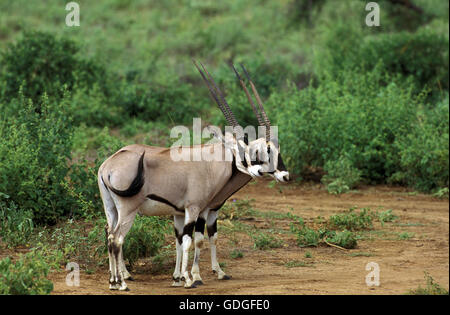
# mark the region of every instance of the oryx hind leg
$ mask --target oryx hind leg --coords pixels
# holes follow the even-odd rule
[[[184,216],[176,215],[174,217],[174,228],[176,239],[176,262],[175,269],[173,275],[173,281],[172,286],[177,287],[178,287],[183,285],[181,279],[181,261],[183,253],[182,246],[182,236],[184,225]]]
[[[125,238],[133,223],[137,213],[137,209],[130,209],[120,202],[117,196],[111,195],[116,206],[118,215],[117,222],[108,235],[108,248],[109,254],[112,259],[112,274],[110,282],[110,289],[117,289],[123,291],[129,290],[125,280],[130,276],[125,266],[123,259],[122,247]]]
[[[105,227],[106,237],[108,241],[109,270],[110,276],[109,282],[110,284],[110,289],[118,289],[119,287],[115,280],[116,261],[113,252],[113,248],[109,236],[113,230],[117,223],[118,217],[118,212],[113,199],[110,192],[106,187],[100,176],[99,179],[99,188],[104,207],[105,214],[107,219],[107,226]]]
[[[226,275],[224,271],[221,268],[217,260],[217,249],[216,247],[218,235],[217,232],[217,215],[218,215],[217,211],[210,210],[208,215],[206,224],[207,226],[208,236],[210,245],[211,259],[212,271],[218,275],[218,280],[227,280],[231,279],[231,276]]]

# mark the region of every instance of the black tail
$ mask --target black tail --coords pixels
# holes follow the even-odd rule
[[[145,180],[144,175],[144,170],[143,163],[145,151],[144,151],[139,160],[138,165],[137,175],[136,176],[130,185],[126,190],[118,190],[112,187],[108,187],[109,189],[117,195],[123,197],[131,197],[139,193],[144,184]]]

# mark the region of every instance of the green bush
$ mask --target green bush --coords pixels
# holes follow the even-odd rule
[[[397,140],[396,144],[398,148],[400,157],[398,171],[391,176],[390,181],[404,184],[425,191],[429,191],[449,186],[449,105],[447,96],[446,101],[439,104],[433,109],[424,109],[418,112],[417,117],[417,122],[412,131]]]
[[[97,174],[100,165],[111,155],[126,144],[118,138],[110,135],[109,129],[106,127],[100,131],[93,129],[96,134],[90,138],[84,137],[86,131],[89,135],[92,129],[78,129],[73,142],[78,146],[79,152],[73,155],[77,162],[71,165],[69,176],[70,180],[70,186],[66,188],[70,193],[71,197],[77,201],[79,211],[77,213],[83,216],[92,216],[97,217],[103,214],[103,205],[98,187]],[[92,156],[88,155],[89,150],[95,150]]]
[[[153,217],[137,216],[132,227],[126,237],[123,247],[123,252],[124,258],[128,261],[131,266],[140,258],[155,256],[163,246],[165,239],[165,234],[168,233],[169,227],[168,220],[160,217]]]
[[[77,221],[70,219],[61,222],[56,226],[50,228],[46,227],[38,229],[38,233],[35,234],[30,243],[33,249],[44,257],[46,263],[53,268],[57,269],[58,267],[63,266],[72,261],[76,261],[81,267],[92,268],[106,264],[107,260],[107,247],[105,229],[106,223],[106,219],[104,217],[97,219],[91,219],[84,221]]]
[[[361,173],[361,179],[369,183],[386,182],[395,174],[401,172],[393,178],[404,178],[410,185],[416,182],[424,189],[448,186],[448,140],[448,106],[442,105],[435,109],[424,109],[425,115],[416,114],[424,97],[412,95],[413,85],[404,82],[399,85],[393,82],[384,85],[384,81],[389,81],[389,75],[383,72],[381,64],[371,72],[363,74],[348,72],[342,73],[340,80],[334,80],[330,76],[326,86],[310,87],[300,91],[294,89],[289,93],[271,95],[270,103],[275,110],[276,121],[278,122],[280,141],[285,162],[293,173],[299,175],[304,174],[308,167],[322,168],[328,163],[328,169],[344,155],[347,160],[341,168],[350,175],[350,182],[341,181],[341,184],[351,187]]]
[[[116,96],[113,102],[121,106],[129,117],[135,117],[145,121],[159,121],[175,125],[184,123],[188,124],[192,124],[192,117],[200,117],[201,105],[196,104],[193,89],[189,84],[178,82],[172,79],[167,82],[159,83],[147,83],[143,84],[132,81],[126,81],[122,83],[120,92]]]
[[[371,71],[381,63],[384,71],[390,74],[393,79],[397,76],[397,80],[405,80],[409,78],[414,84],[416,92],[420,92],[424,87],[428,87],[439,96],[442,90],[449,91],[449,42],[448,37],[431,28],[421,28],[414,32],[405,32],[407,31],[384,33],[366,33],[367,29],[341,21],[336,23],[336,27],[328,28],[322,34],[320,44],[322,48],[315,58],[317,73],[319,77],[330,74],[335,78],[340,77],[344,70],[361,73]],[[387,84],[391,81],[387,80],[383,84]]]
[[[362,209],[359,213],[355,212],[352,207],[350,210],[344,213],[331,216],[328,221],[331,228],[338,229],[343,229],[352,231],[359,230],[371,229],[373,226],[373,213],[368,209]]]
[[[357,240],[354,233],[350,232],[352,231],[343,230],[343,231],[332,232],[327,236],[326,241],[332,244],[348,249],[352,249],[356,247],[357,245]]]
[[[39,295],[50,294],[53,289],[53,285],[51,281],[46,278],[50,268],[45,262],[42,256],[34,252],[29,253],[21,256],[20,259],[14,262],[8,257],[0,260],[0,294],[5,295]]]
[[[0,80],[5,80],[7,84],[5,94],[8,100],[16,96],[21,86],[23,86],[23,93],[25,97],[30,98],[36,103],[44,93],[51,96],[63,97],[62,88],[65,85],[70,91],[76,85],[88,87],[95,82],[105,85],[105,72],[98,62],[83,60],[78,55],[78,47],[73,41],[63,38],[57,38],[50,33],[34,32],[25,32],[20,40],[10,46],[2,55],[0,61],[0,68],[3,68]]]
[[[358,57],[352,60],[358,65],[365,65],[366,69],[373,69],[381,59],[385,68],[390,74],[399,74],[405,77],[412,77],[419,92],[426,86],[439,93],[442,89],[449,90],[449,42],[447,38],[429,29],[421,29],[414,33],[404,32],[385,34],[369,37],[362,43]]]
[[[33,214],[31,210],[19,210],[16,204],[12,202],[7,205],[3,200],[0,200],[0,236],[2,243],[6,244],[6,246],[12,248],[21,245],[26,245],[32,236],[34,231]]]
[[[334,161],[328,161],[325,163],[324,170],[328,173],[323,176],[321,181],[326,185],[328,192],[335,194],[338,194],[346,192],[356,187],[359,183],[361,179],[361,172],[353,166],[349,158],[345,156],[341,156],[338,160]]]
[[[254,234],[252,236],[254,243],[254,248],[257,249],[262,250],[266,250],[272,248],[278,248],[282,246],[282,241],[278,238],[272,235],[267,234],[262,232],[258,232],[260,233]]]
[[[437,283],[435,281],[432,277],[428,272],[424,272],[424,276],[426,283],[426,285],[424,289],[421,285],[417,289],[413,289],[411,290],[406,294],[413,295],[449,295],[449,291]]]
[[[8,116],[0,128],[0,136],[2,140],[0,144],[0,191],[10,196],[10,201],[14,202],[21,209],[32,209],[35,223],[50,223],[54,224],[59,217],[72,213],[76,213],[76,199],[70,196],[65,185],[70,168],[69,163],[71,152],[71,140],[73,129],[72,123],[67,111],[67,96],[58,102],[52,102],[44,95],[39,103],[28,101],[22,96],[13,102],[18,102],[20,110],[15,116]]]

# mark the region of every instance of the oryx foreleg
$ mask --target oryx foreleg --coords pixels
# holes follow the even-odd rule
[[[182,236],[182,244],[181,242],[183,252],[181,269],[181,273],[182,277],[181,279],[185,281],[185,288],[190,288],[194,287],[192,281],[189,276],[189,274],[187,270],[188,264],[189,250],[191,246],[192,242],[192,236],[195,224],[197,219],[200,212],[200,208],[196,206],[191,206],[185,209],[185,218],[183,231]]]
[[[193,279],[193,285],[195,286],[204,284],[201,277],[199,267],[200,253],[203,246],[205,226],[206,220],[210,209],[207,209],[201,213],[198,218],[195,225],[194,243],[195,247],[194,260],[191,272]]]
[[[210,246],[211,258],[211,263],[213,272],[218,274],[218,280],[228,280],[232,278],[224,273],[221,268],[217,260],[217,252],[216,248],[217,238],[218,237],[217,232],[217,211],[210,210],[207,219],[207,228]]]

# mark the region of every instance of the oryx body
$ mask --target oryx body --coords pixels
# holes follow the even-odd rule
[[[173,215],[175,219],[175,225],[177,237],[177,265],[174,275],[174,284],[178,284],[183,277],[187,288],[192,285],[187,272],[187,252],[190,247],[193,230],[196,225],[196,256],[198,256],[206,221],[211,242],[215,242],[217,213],[215,213],[230,196],[251,180],[250,176],[239,171],[235,164],[235,160],[229,161],[173,161],[170,157],[170,149],[140,145],[130,145],[121,149],[105,161],[99,169],[98,175],[100,192],[103,200],[108,223],[108,244],[111,276],[110,283],[112,289],[118,288],[124,291],[127,287],[124,280],[130,276],[123,262],[122,245],[125,237],[129,230],[137,213],[149,216]],[[226,278],[225,274],[221,271],[216,259],[214,251],[212,258],[213,268],[218,274],[219,278]],[[230,150],[222,143],[201,146],[214,150]],[[201,281],[199,274],[195,272],[198,267],[198,257],[193,269],[194,281]],[[183,252],[183,262],[180,267],[181,252]]]

